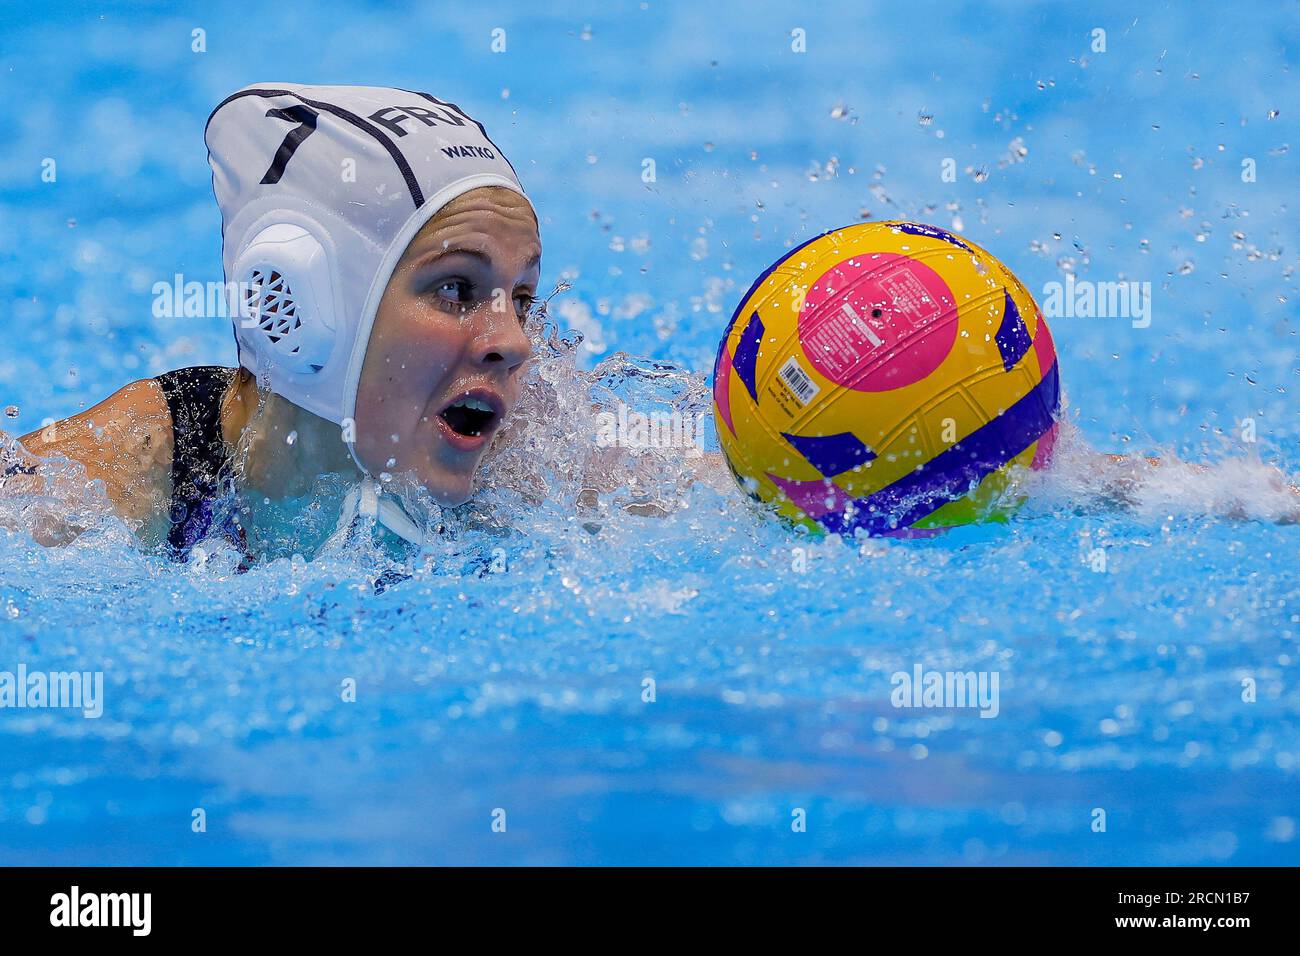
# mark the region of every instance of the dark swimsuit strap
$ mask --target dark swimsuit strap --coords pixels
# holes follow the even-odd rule
[[[171,414],[173,430],[172,493],[168,543],[183,556],[197,542],[217,531],[243,548],[242,529],[228,521],[220,522],[228,527],[217,527],[222,504],[233,496],[234,486],[231,451],[222,434],[221,413],[222,400],[235,374],[233,369],[216,366],[200,366],[171,371],[155,378],[164,395]]]

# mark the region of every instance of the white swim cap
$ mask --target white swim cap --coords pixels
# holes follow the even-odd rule
[[[209,117],[205,135],[223,227],[223,263],[241,364],[285,399],[343,427],[354,418],[358,384],[376,311],[396,263],[417,231],[444,205],[475,187],[500,186],[525,195],[513,168],[480,125],[459,107],[427,94],[391,88],[262,84],[244,88],[224,100]]]

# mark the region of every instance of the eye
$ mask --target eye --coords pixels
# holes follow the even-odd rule
[[[517,292],[514,297],[516,312],[522,322],[526,317],[536,300],[534,294],[527,292]]]
[[[463,304],[467,303],[471,300],[472,286],[468,281],[457,278],[452,278],[444,281],[438,285],[434,291],[438,297],[452,303]]]

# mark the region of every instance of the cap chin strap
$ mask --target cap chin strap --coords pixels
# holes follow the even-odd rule
[[[357,517],[361,516],[374,518],[377,523],[404,540],[421,547],[426,541],[423,529],[412,520],[398,502],[384,493],[378,482],[366,474],[358,486],[354,487],[346,497],[342,508],[339,522],[330,541],[346,537]]]

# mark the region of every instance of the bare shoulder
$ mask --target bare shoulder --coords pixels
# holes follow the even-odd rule
[[[129,384],[86,411],[23,436],[20,440],[27,452],[42,459],[62,455],[83,465],[89,480],[102,480],[109,498],[122,518],[138,521],[147,520],[170,495],[173,441],[171,416],[162,390],[154,379],[145,379]]]

